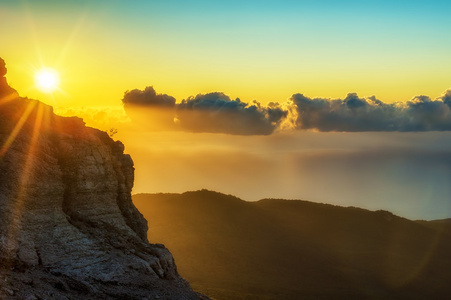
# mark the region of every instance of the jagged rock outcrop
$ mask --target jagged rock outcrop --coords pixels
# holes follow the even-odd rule
[[[38,101],[19,97],[16,91],[8,86],[4,77],[6,70],[3,60],[0,62],[0,299],[198,299],[204,297],[191,290],[188,283],[178,275],[172,254],[162,245],[147,242],[147,222],[133,204],[131,198],[134,175],[133,161],[129,155],[124,154],[123,143],[113,141],[105,132],[85,126],[81,119],[56,116],[50,107]]]

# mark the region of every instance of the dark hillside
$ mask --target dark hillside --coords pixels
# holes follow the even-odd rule
[[[267,199],[256,202],[246,202],[232,196],[203,190],[181,194],[142,194],[133,196],[133,201],[150,223],[149,238],[164,244],[172,250],[181,274],[200,290],[218,299],[392,299],[408,299],[441,298],[451,295],[451,289],[448,285],[448,280],[451,276],[451,259],[448,254],[451,249],[449,239],[444,239],[444,231],[433,222],[415,222],[394,215],[386,211],[370,211],[353,207],[347,208],[303,201]]]

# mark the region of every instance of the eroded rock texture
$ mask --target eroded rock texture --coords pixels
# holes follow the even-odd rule
[[[54,115],[51,107],[34,100],[19,97],[6,83],[4,63],[0,61],[0,263],[0,299],[198,299],[203,297],[191,291],[188,283],[178,275],[172,255],[163,245],[149,244],[147,240],[147,222],[130,200],[134,177],[133,161],[129,155],[124,154],[123,143],[113,141],[105,132],[85,126],[80,118],[65,118]]]

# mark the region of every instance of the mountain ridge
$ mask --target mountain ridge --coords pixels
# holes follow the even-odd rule
[[[447,238],[450,231],[445,227],[425,221],[412,221],[383,210],[375,211],[352,207],[343,207],[300,200],[263,199],[255,202],[247,202],[233,196],[203,190],[177,194],[138,194],[132,196],[135,204],[146,217],[153,220],[148,236],[169,246],[179,264],[179,271],[200,291],[216,299],[386,299],[408,299],[441,298],[451,295],[447,280],[450,274],[451,261],[447,254],[451,249]],[[172,226],[165,224],[171,220]]]

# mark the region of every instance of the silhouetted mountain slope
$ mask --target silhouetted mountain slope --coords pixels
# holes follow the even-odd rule
[[[181,274],[203,292],[219,299],[404,299],[446,298],[451,295],[451,288],[448,281],[451,276],[451,248],[446,230],[432,222],[411,221],[394,215],[386,211],[370,211],[353,207],[347,208],[304,201],[267,199],[256,202],[246,202],[232,196],[204,190],[179,194],[141,194],[133,196],[133,201],[146,218],[150,220],[149,238],[167,245],[173,253]]]

